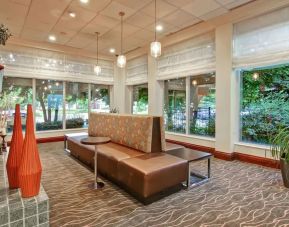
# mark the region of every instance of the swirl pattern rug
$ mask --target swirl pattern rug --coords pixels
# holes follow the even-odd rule
[[[278,170],[245,163],[237,161],[229,162],[216,159],[212,159],[212,177],[210,181],[200,186],[187,190],[183,190],[147,206],[144,206],[124,191],[110,182],[104,179],[105,187],[98,191],[92,191],[87,186],[93,179],[93,173],[73,159],[63,151],[63,143],[48,143],[39,145],[43,169],[42,183],[50,199],[50,222],[52,227],[67,226],[71,227],[94,226],[192,226],[213,227],[224,226],[228,227],[243,226],[289,226],[289,190],[283,186],[281,175]],[[205,160],[193,164],[193,168],[206,172],[207,164]]]

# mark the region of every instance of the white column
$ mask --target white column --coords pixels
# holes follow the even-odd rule
[[[125,101],[126,97],[125,98],[126,92],[125,91],[126,85],[125,87],[126,70],[125,68],[121,68],[117,67],[117,65],[115,61],[114,68],[114,77],[113,96],[113,102],[114,106],[111,106],[117,108],[121,114],[125,113],[125,109],[126,109],[125,105]]]
[[[231,153],[234,151],[234,144],[238,137],[238,123],[239,107],[238,98],[239,92],[238,77],[234,73],[232,69],[232,60],[233,24],[226,24],[216,28],[216,140],[215,147],[216,151]]]
[[[132,102],[133,90],[133,86],[129,85],[130,86],[126,85],[125,86],[125,113],[130,114],[132,114]]]
[[[164,82],[162,81],[158,81],[157,78],[157,59],[154,58],[149,55],[148,56],[148,113],[151,115],[163,115],[163,111],[164,93]]]

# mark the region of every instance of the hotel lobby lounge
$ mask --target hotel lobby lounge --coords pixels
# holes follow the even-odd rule
[[[178,226],[209,227],[265,226],[284,227],[289,225],[289,0],[0,0],[0,227],[33,226],[47,227],[128,226]]]

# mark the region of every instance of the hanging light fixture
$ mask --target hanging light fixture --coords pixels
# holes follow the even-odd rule
[[[100,75],[101,73],[101,68],[98,63],[98,42],[99,32],[95,32],[95,33],[97,37],[97,63],[94,67],[94,71],[96,75]]]
[[[160,56],[161,54],[161,43],[157,41],[157,36],[156,32],[157,22],[156,10],[157,10],[156,4],[156,0],[155,1],[155,28],[154,26],[155,37],[154,42],[151,42],[150,47],[151,56],[156,58]]]
[[[125,14],[124,12],[120,12],[119,14],[121,17],[121,50],[120,54],[117,59],[117,66],[121,68],[124,68],[126,64],[126,58],[124,54],[123,56],[123,17]]]

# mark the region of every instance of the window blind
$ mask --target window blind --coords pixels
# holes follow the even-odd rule
[[[127,66],[127,70],[126,85],[134,85],[138,84],[147,83],[148,79],[148,66],[147,55],[143,55],[145,56],[138,57],[128,61]]]
[[[289,61],[289,8],[285,8],[253,18],[243,21],[234,25],[234,35],[233,58],[233,64],[235,68],[239,68],[259,66],[263,66],[271,64],[283,63]]]
[[[213,71],[215,68],[215,40],[214,31],[209,33],[205,34],[195,37],[192,39],[170,46],[164,49],[162,56],[158,60],[158,79],[161,80],[182,77]]]

